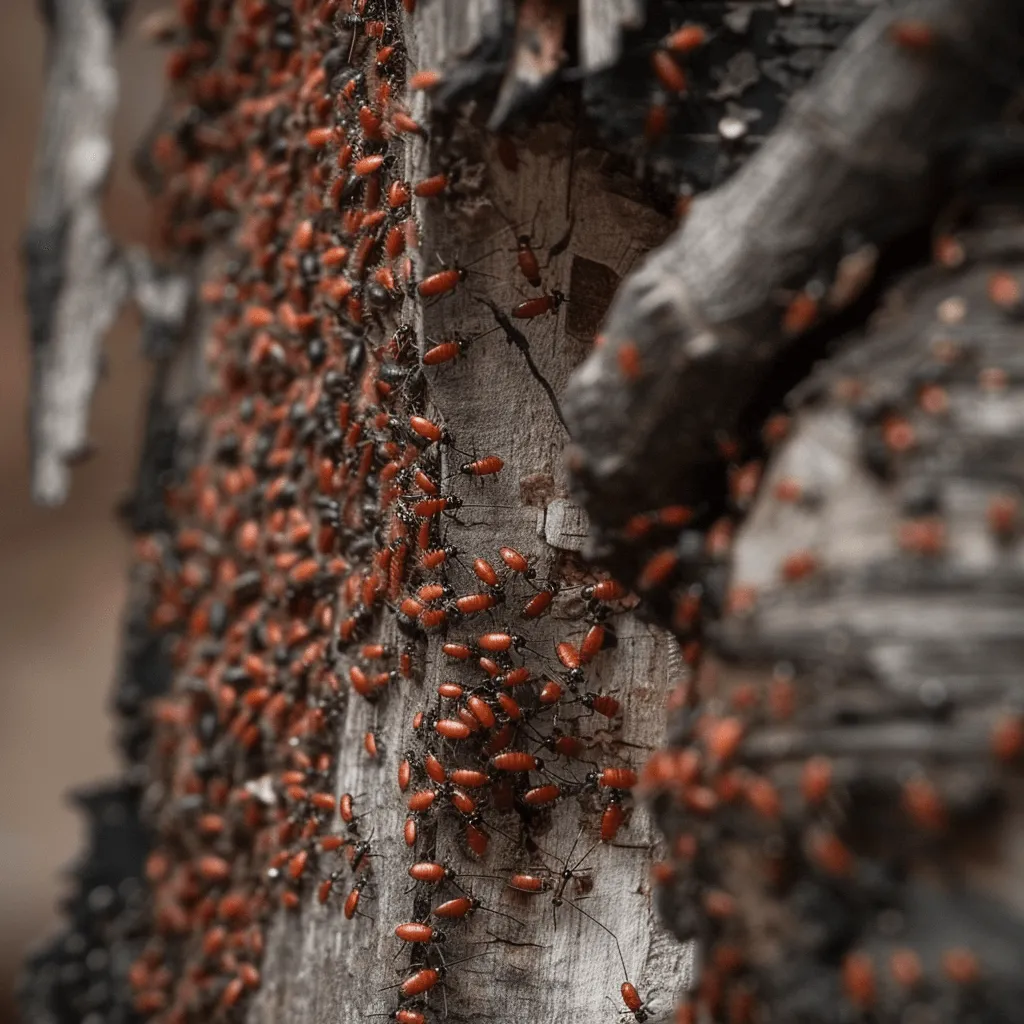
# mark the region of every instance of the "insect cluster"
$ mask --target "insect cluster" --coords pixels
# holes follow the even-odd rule
[[[788,397],[783,409],[742,433],[716,433],[721,498],[701,505],[672,505],[604,526],[599,537],[605,557],[679,636],[691,674],[672,699],[669,748],[651,757],[639,780],[667,837],[669,855],[655,867],[661,909],[680,937],[698,937],[705,955],[698,988],[680,1020],[849,1022],[1016,1020],[1022,988],[1004,952],[1024,937],[1020,908],[994,901],[990,841],[1013,821],[1024,745],[1024,722],[1016,671],[1003,672],[1024,653],[1004,614],[1017,618],[1022,479],[993,420],[1020,396],[1021,255],[984,240],[1021,216],[1005,209],[1001,171],[978,158],[964,191],[941,217],[934,235],[933,266],[901,281],[870,336],[854,338]],[[938,33],[925,23],[896,19],[881,38],[913,58],[938,49]],[[778,329],[789,337],[809,331],[823,308],[806,292],[786,302]],[[609,339],[623,386],[639,374],[633,337],[622,319]],[[995,872],[1006,885],[1013,871],[1005,860]]]
[[[355,791],[337,771],[339,729],[361,707],[382,724],[402,694],[420,693],[422,706],[402,728],[404,750],[386,749],[377,724],[365,730],[362,752],[382,775],[375,787],[406,806],[402,835],[414,888],[405,921],[375,921],[411,950],[406,980],[375,979],[391,1004],[382,1012],[402,1024],[435,1020],[448,969],[493,951],[458,945],[464,919],[480,910],[530,934],[511,898],[537,895],[593,924],[614,947],[624,974],[620,1006],[641,1021],[648,1016],[614,931],[576,901],[589,882],[584,864],[599,843],[613,843],[629,818],[636,772],[597,746],[621,721],[619,700],[594,682],[593,667],[616,642],[613,619],[636,602],[619,584],[584,572],[541,574],[535,556],[498,543],[484,551],[458,550],[446,533],[468,501],[457,493],[503,471],[503,455],[465,453],[429,407],[429,378],[469,352],[465,341],[433,340],[420,351],[413,323],[418,304],[444,300],[473,274],[462,266],[430,271],[419,250],[416,202],[442,202],[452,176],[412,172],[424,128],[409,114],[409,90],[431,85],[431,72],[406,79],[400,13],[385,0],[180,0],[175,26],[164,26],[173,99],[168,121],[150,147],[160,237],[172,252],[216,251],[200,286],[206,381],[194,458],[166,499],[176,529],[140,540],[136,561],[153,594],[150,622],[173,645],[172,691],[150,707],[154,730],[146,804],[156,839],[146,865],[152,908],[151,934],[128,974],[137,1012],[161,1021],[183,1022],[239,1012],[259,986],[268,925],[276,913],[334,913],[360,927],[381,887],[381,801]],[[588,814],[570,852],[562,859],[535,840],[558,808]],[[554,291],[523,301],[507,314],[519,322],[557,310],[566,297]],[[527,237],[517,238],[516,259],[521,277],[539,288],[542,270]],[[431,693],[422,682],[427,654],[443,663],[444,680]],[[560,601],[566,609],[557,637],[538,624]],[[497,836],[505,857],[527,862],[507,869],[490,848]],[[495,883],[486,901],[473,893],[479,880]]]

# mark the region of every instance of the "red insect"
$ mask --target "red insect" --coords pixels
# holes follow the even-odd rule
[[[694,24],[686,24],[668,35],[662,41],[662,47],[678,54],[687,54],[703,46],[707,40],[707,33],[701,26]]]
[[[445,920],[463,920],[472,913],[478,910],[500,916],[521,925],[524,923],[512,916],[485,906],[477,899],[472,897],[462,896],[450,900],[437,906],[431,911],[432,915]]]
[[[497,598],[491,594],[473,594],[461,597],[456,600],[456,607],[463,615],[473,614],[488,610],[497,604]]]
[[[502,547],[499,552],[501,559],[509,569],[526,577],[531,579],[534,574],[530,566],[527,558],[516,550],[509,547]]]
[[[465,353],[465,344],[460,341],[447,341],[436,344],[425,352],[422,358],[423,366],[434,366],[453,361]]]
[[[358,176],[367,176],[381,169],[384,163],[384,156],[379,154],[364,157],[357,161],[353,167],[353,172]]]
[[[635,342],[627,341],[621,345],[617,351],[617,360],[619,369],[623,377],[628,381],[635,381],[639,379],[643,371],[643,367],[638,347]]]
[[[462,740],[468,738],[471,734],[472,730],[470,726],[464,722],[454,719],[445,719],[437,722],[435,726],[435,731],[440,735],[447,739],[454,740]]]
[[[564,692],[562,686],[553,680],[549,680],[544,685],[538,697],[539,702],[543,705],[549,705],[557,703],[561,698]]]
[[[596,783],[599,787],[621,789],[630,789],[636,785],[637,775],[632,769],[621,767],[616,768],[606,768],[588,775],[588,781]]]
[[[535,770],[541,770],[544,762],[525,751],[508,751],[494,756],[491,762],[494,767],[502,771],[517,772],[525,772]]]
[[[553,588],[544,588],[528,600],[521,613],[523,617],[530,618],[536,618],[544,614],[551,605],[555,592]]]
[[[329,877],[322,882],[318,888],[317,898],[319,903],[326,904],[329,898],[334,885],[338,880],[340,876],[340,872],[333,872]]]
[[[628,1010],[633,1014],[636,1020],[642,1024],[647,1018],[647,1014],[640,996],[635,986],[631,983],[627,981],[622,984],[620,989],[623,1002]]]
[[[334,811],[334,798],[332,793],[314,793],[310,795],[310,802],[316,809],[326,811]]]
[[[422,198],[428,198],[435,197],[443,193],[448,186],[449,180],[447,174],[439,174],[432,177],[422,180],[415,185],[413,191],[416,196]]]
[[[306,143],[313,149],[323,149],[335,136],[334,129],[325,127],[311,129],[306,135]]]
[[[468,272],[465,268],[453,267],[437,272],[423,279],[417,287],[418,294],[423,298],[441,296],[451,292],[466,278]]]
[[[226,986],[221,996],[220,1002],[223,1007],[228,1008],[233,1007],[240,999],[244,989],[244,984],[241,978],[236,977]]]
[[[496,723],[496,718],[493,710],[487,702],[477,695],[471,695],[467,700],[467,707],[472,714],[483,727],[488,729],[493,728]]]
[[[661,86],[669,93],[680,94],[687,91],[687,79],[685,74],[670,54],[661,50],[656,50],[651,56],[651,66]]]
[[[293,856],[288,863],[288,873],[291,878],[296,880],[299,879],[304,872],[307,865],[309,855],[307,851],[303,850]]]
[[[414,433],[427,440],[436,443],[450,443],[450,438],[446,430],[422,416],[412,415],[409,420],[410,426]]]
[[[584,664],[589,663],[604,647],[606,636],[606,629],[603,625],[595,624],[589,630],[579,648],[579,663]]]
[[[923,21],[911,19],[897,19],[890,24],[889,29],[890,38],[899,46],[908,50],[922,52],[930,50],[936,45],[937,34],[933,26]]]
[[[500,472],[504,465],[504,461],[498,455],[492,455],[464,464],[460,468],[461,472],[468,475],[479,476],[492,475]]]
[[[557,801],[561,794],[561,787],[556,784],[548,784],[543,786],[532,788],[525,793],[522,798],[524,803],[530,806],[537,807],[549,805]]]
[[[530,681],[530,670],[524,666],[509,671],[505,674],[503,685],[509,688],[513,688],[520,685],[523,685]]]
[[[410,811],[417,812],[421,812],[427,810],[434,802],[436,798],[436,791],[427,789],[419,791],[415,793],[409,798],[407,806]]]
[[[416,922],[411,922],[398,925],[395,929],[395,934],[401,941],[412,943],[439,943],[445,940],[444,934],[427,924]]]
[[[403,996],[407,998],[427,992],[437,985],[442,976],[440,969],[430,968],[423,968],[412,975],[400,985],[400,990]]]
[[[580,703],[586,707],[607,718],[614,718],[619,713],[620,707],[619,701],[608,695],[603,694],[587,693],[580,698]]]
[[[545,878],[524,874],[513,874],[509,879],[508,886],[518,891],[529,893],[536,893],[547,891],[550,887],[550,881]]]
[[[551,312],[556,312],[566,300],[566,295],[555,289],[552,293],[526,300],[515,306],[511,312],[512,317],[520,319],[532,319]]]
[[[602,815],[600,830],[601,842],[614,842],[623,823],[625,814],[621,804],[617,799],[613,799],[605,809]]]
[[[446,781],[446,772],[440,761],[429,751],[424,758],[424,769],[427,775],[435,782],[440,784]]]
[[[476,812],[477,804],[475,800],[460,790],[453,788],[450,794],[451,802],[460,813],[467,816],[471,816]]]
[[[441,904],[434,908],[431,913],[435,916],[445,919],[462,919],[480,906],[479,901],[468,897],[459,897]]]
[[[455,878],[455,873],[451,868],[436,862],[416,862],[408,870],[409,876],[415,880],[431,884],[438,884],[446,880],[451,880]]]
[[[495,698],[506,715],[512,720],[517,721],[522,718],[522,710],[520,706],[510,695],[498,692]]]
[[[415,73],[408,78],[408,87],[413,90],[429,90],[437,87],[443,80],[443,76],[439,71],[433,70],[424,70]],[[412,0],[406,0],[407,5]]]
[[[356,882],[346,898],[343,911],[346,919],[351,920],[357,913],[362,891],[366,884],[366,878],[360,878]]]
[[[663,92],[657,91],[648,107],[645,119],[644,132],[644,138],[648,144],[655,144],[667,131],[669,113],[667,100]]]
[[[667,548],[655,553],[644,565],[637,580],[637,587],[642,590],[648,590],[666,583],[678,564],[678,555],[674,549]]]
[[[484,772],[473,769],[463,768],[451,770],[450,777],[452,782],[464,788],[480,788],[489,784],[491,780],[489,776]]]
[[[579,653],[573,644],[566,642],[560,642],[556,644],[556,654],[559,660],[566,669],[572,670],[580,668],[580,660]]]
[[[465,835],[467,845],[472,853],[479,857],[485,857],[489,846],[489,836],[474,821],[470,821],[466,826]]]
[[[348,793],[343,793],[339,799],[339,813],[344,823],[351,825],[357,820],[354,811],[354,803],[352,795]]]
[[[386,1017],[393,1020],[398,1024],[427,1024],[427,1018],[423,1013],[417,1010],[404,1009],[400,1009],[391,1014],[373,1014],[368,1016],[373,1017]]]
[[[518,649],[522,644],[522,638],[515,635],[501,632],[494,632],[481,635],[478,639],[478,647],[482,650],[495,653],[506,652],[513,648]]]
[[[475,558],[473,564],[473,568],[474,572],[482,582],[491,587],[497,587],[500,583],[500,579],[497,573],[487,560],[480,558]]]
[[[625,597],[627,592],[625,588],[615,580],[607,579],[594,584],[583,587],[581,591],[581,597],[585,600],[613,601]]]
[[[539,264],[536,256],[532,248],[530,236],[521,234],[517,239],[517,260],[519,268],[526,280],[534,287],[541,287],[541,278]]]
[[[436,569],[442,565],[451,557],[456,553],[455,548],[451,546],[424,551],[421,562],[425,569]]]
[[[435,601],[445,596],[446,590],[445,586],[438,584],[426,584],[417,591],[417,596],[420,601],[427,602]]]
[[[449,509],[458,509],[462,504],[461,500],[454,496],[449,495],[421,500],[413,504],[412,509],[413,513],[419,517],[429,518]]]

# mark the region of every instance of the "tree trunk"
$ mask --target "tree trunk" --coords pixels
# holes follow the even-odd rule
[[[59,941],[35,963],[24,1001],[32,1021],[103,1019],[349,1021],[404,1012],[499,1022],[614,1019],[640,990],[639,1019],[686,1021],[698,993],[704,1020],[895,1021],[914,1003],[945,1020],[1012,1020],[1016,981],[1001,947],[1020,943],[1018,914],[922,884],[929,867],[979,873],[981,859],[928,835],[908,851],[885,833],[916,793],[910,823],[947,835],[951,818],[1008,844],[981,888],[1012,900],[1015,809],[1010,771],[992,763],[993,734],[1013,741],[1017,654],[1015,522],[990,524],[999,510],[1016,515],[1010,391],[999,423],[980,413],[917,424],[912,454],[892,438],[922,389],[915,360],[936,338],[890,325],[866,342],[841,344],[912,261],[949,186],[927,190],[946,131],[991,119],[1009,88],[967,59],[952,68],[887,45],[888,14],[845,39],[865,12],[838,1],[803,11],[723,4],[677,5],[426,0],[401,26],[391,4],[297,3],[294,21],[242,4],[251,27],[201,25],[200,5],[181,5],[195,45],[232,39],[272,80],[239,121],[189,91],[206,67],[177,29],[172,101],[149,149],[166,267],[133,254],[110,261],[142,310],[157,374],[137,494],[127,512],[141,539],[118,703],[130,772],[124,785],[91,797],[97,829],[71,908],[80,942]],[[45,364],[63,351],[87,378],[97,326],[78,344],[63,319],[36,316],[38,488],[47,501],[61,497],[70,442],[48,429],[57,398],[81,417],[82,391]],[[963,279],[910,287],[904,319],[920,326],[942,300],[980,302],[1008,247],[989,242],[1017,220],[987,196]],[[405,217],[388,186],[441,174],[444,192],[411,200],[420,246],[410,281],[384,233]],[[969,55],[1009,21],[998,0],[958,20],[953,4],[921,6]],[[403,945],[393,930],[468,892],[483,904],[469,920],[445,922],[445,946]],[[984,323],[979,364],[1011,372],[1010,342],[1020,337],[1010,280],[994,318]],[[695,204],[689,225],[673,236],[671,215],[755,154],[794,91],[845,41],[841,52],[740,174]],[[931,989],[877,992],[873,970],[902,945],[919,952]],[[764,423],[823,354],[830,363],[789,399],[792,427],[758,490]],[[665,35],[692,20],[706,33],[668,60],[689,77],[690,100],[672,97]],[[663,743],[668,706],[669,744],[644,779],[655,813],[604,771],[641,768]],[[834,790],[813,814],[801,804],[800,772],[827,762]],[[594,556],[645,595],[594,602],[581,591],[604,577]],[[913,488],[922,472],[962,498],[946,519]],[[375,180],[389,213],[378,238],[345,218],[369,213]],[[994,983],[981,995],[964,959],[959,979],[947,960],[968,945]],[[439,862],[455,874],[434,888],[407,876],[413,862]],[[423,997],[397,989],[412,974],[452,966]],[[108,951],[102,998],[80,968],[94,949]],[[492,671],[474,666],[492,633],[512,636]],[[452,793],[452,766],[490,773],[486,786]],[[513,751],[545,761],[528,773],[504,773],[496,756]],[[352,829],[310,795],[353,798]],[[401,91],[406,76],[442,68],[431,94]],[[687,751],[703,759],[704,786],[678,775]],[[493,598],[493,610],[460,616],[455,597]],[[749,513],[729,564],[713,541],[738,529]],[[442,644],[480,644],[470,663],[452,659]],[[496,476],[462,469],[490,455],[504,462]],[[450,547],[443,569],[421,567],[423,551]],[[541,879],[539,894],[508,883],[515,872]],[[815,297],[813,323],[795,320],[801,296]],[[209,935],[222,923],[233,943],[224,956]],[[548,590],[555,594],[542,618],[525,613]],[[726,751],[714,738],[737,721],[741,730]],[[602,626],[609,640],[571,666]],[[870,412],[849,411],[848,378]],[[502,686],[514,669],[529,669],[530,684]],[[386,74],[377,60],[382,45],[398,48]],[[815,286],[839,265],[826,301]],[[282,74],[292,52],[316,58]],[[850,805],[864,793],[879,821]],[[835,835],[829,863],[813,843]],[[265,176],[253,153],[286,170]],[[862,455],[878,434],[885,458]],[[428,510],[434,484],[449,507]],[[458,358],[426,355],[451,341]],[[148,896],[124,882],[147,874]],[[186,280],[200,295],[191,319]],[[770,702],[751,712],[750,688]],[[792,693],[796,713],[774,713]]]

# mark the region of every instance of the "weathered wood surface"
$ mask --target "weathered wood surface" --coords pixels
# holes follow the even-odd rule
[[[745,173],[696,208],[687,233],[656,257],[698,284],[703,310],[698,327],[737,321],[736,360],[762,370],[780,349],[745,347],[765,318],[782,308],[774,289],[800,279],[823,247],[851,221],[924,209],[915,200],[925,151],[940,133],[930,99],[945,102],[946,126],[971,120],[977,67],[961,68],[937,91],[924,63],[881,63],[867,51],[880,40],[878,25],[865,30],[824,79],[824,95],[835,101],[815,112],[808,100]],[[418,170],[458,156],[461,181],[452,202],[423,209],[425,272],[438,269],[434,253],[471,268],[461,290],[425,310],[419,340],[491,330],[496,319],[482,297],[505,309],[531,294],[515,268],[515,234],[529,231],[540,255],[573,227],[564,249],[543,272],[545,289],[559,288],[571,298],[555,315],[521,323],[536,369],[560,401],[571,371],[585,357],[613,290],[647,249],[662,244],[669,228],[595,150],[579,147],[576,133],[554,123],[531,130],[516,174],[503,171],[491,140],[464,122],[461,138],[435,140],[432,160],[413,155]],[[380,856],[371,921],[344,922],[309,899],[298,916],[279,918],[270,937],[262,991],[251,1010],[251,1020],[356,1021],[395,1005],[381,989],[402,978],[390,927],[412,915],[404,874],[391,869],[411,859],[400,838],[404,811],[393,781],[417,699],[349,708],[338,740],[340,785],[370,805],[374,848]],[[432,404],[456,438],[472,436],[472,456],[499,453],[507,464],[498,480],[470,487],[456,469],[463,456],[454,453],[444,484],[471,505],[449,526],[448,540],[467,552],[490,554],[503,542],[536,556],[542,576],[550,565],[572,573],[587,519],[571,498],[560,458],[566,437],[547,392],[520,352],[498,331],[471,343],[465,361],[428,372]],[[780,526],[770,502],[758,506],[739,551],[735,580],[758,582],[768,600],[742,636],[718,635],[723,649],[754,662],[832,640],[850,605],[816,588],[784,593],[774,585],[778,556],[817,529],[824,560],[840,571],[859,567],[867,554],[890,559],[896,498],[864,477],[856,462],[847,414],[832,408],[802,417],[788,458],[798,467],[821,465],[823,504]],[[467,937],[484,940],[496,934],[545,947],[498,945],[488,957],[454,971],[445,996],[451,1019],[586,1021],[612,1018],[620,974],[614,946],[601,929],[563,906],[552,929],[546,896],[533,905],[510,897],[495,880],[481,879],[472,887],[487,903],[525,920],[525,928],[480,914]],[[650,906],[647,875],[654,831],[639,808],[621,837],[642,849],[600,847],[588,861],[595,884],[587,909],[619,935],[629,972],[661,1021],[692,974],[691,948],[664,934]],[[621,625],[619,652],[602,654],[594,677],[624,699],[624,748],[611,736],[600,741],[636,766],[662,738],[664,697],[676,674],[669,641],[650,626]],[[599,427],[601,452],[622,452],[608,439],[630,438],[637,471],[606,487],[592,508],[602,516],[659,503],[659,483],[688,470],[680,434],[669,432],[667,451],[645,407],[667,405],[637,392],[602,409],[596,394],[589,423]],[[488,74],[497,89],[513,37],[503,4],[423,4],[420,68],[474,53],[481,41],[499,42]],[[917,614],[935,595],[924,587],[902,621],[931,627],[907,644],[894,639],[879,616],[860,616],[855,641],[869,643],[895,686],[905,670],[930,693],[933,666],[918,661],[936,626]],[[969,586],[956,576],[945,623],[978,621],[959,612],[965,595],[997,566],[1014,578],[1017,564],[1003,565],[979,529],[967,478],[951,487],[960,502]],[[719,382],[737,382],[719,366],[688,397],[673,393],[669,405],[708,423],[721,415]],[[581,820],[593,825],[594,810],[571,801],[559,807],[542,848],[559,856],[570,848]],[[502,868],[559,867],[557,857],[524,854],[496,833],[486,863]],[[1008,653],[980,689],[1009,695],[1016,681],[1016,627],[1003,615]],[[802,748],[792,736],[753,735],[748,756],[763,759]],[[1016,420],[1012,400],[978,414],[994,440],[1005,436]],[[673,360],[658,353],[645,384],[674,388]],[[164,380],[188,408],[188,356]],[[452,834],[437,835],[433,850],[470,870]],[[694,330],[696,341],[681,359],[702,358],[722,340]],[[385,753],[378,763],[362,755],[362,735],[372,726]],[[985,884],[998,894],[1015,893],[1009,873],[986,871]],[[423,694],[445,676],[432,641]],[[948,658],[990,657],[990,648],[952,645]],[[976,15],[936,0],[921,9],[971,19]],[[553,632],[531,631],[531,645],[549,658]],[[678,329],[678,294],[668,302],[672,323],[656,325],[655,333]],[[906,98],[928,99],[929,116],[918,121]],[[551,630],[571,611],[571,595],[561,596]],[[1000,593],[992,606],[1016,616],[1012,598]],[[587,43],[588,60],[607,60],[597,43]],[[618,5],[609,24],[628,21],[629,7]],[[876,202],[896,182],[896,202]],[[588,19],[612,8],[592,2]],[[808,447],[830,449],[819,457],[804,455]],[[987,866],[974,861],[970,870],[980,878]],[[878,596],[857,598],[870,611]],[[839,166],[836,179],[818,172]],[[975,922],[949,917],[969,930]]]
[[[624,28],[641,28],[644,20],[644,0],[622,0],[618,2],[606,0],[581,0],[579,20],[580,31],[579,44],[582,67],[589,71],[596,71],[612,65],[618,57],[621,49],[621,36]]]
[[[589,323],[599,321],[601,309],[587,309],[584,287],[588,267],[604,268],[606,285],[592,301],[607,303],[610,281],[627,273],[641,253],[664,238],[668,224],[604,174],[602,154],[583,150],[570,162],[571,131],[556,123],[536,131],[515,175],[502,170],[491,143],[474,132],[454,143],[485,199],[475,197],[476,185],[447,205],[422,204],[424,273],[436,268],[435,251],[471,268],[460,291],[424,309],[421,335],[432,340],[492,332],[470,343],[461,361],[427,371],[430,408],[454,435],[473,445],[467,456],[452,452],[445,467],[443,489],[464,498],[466,506],[448,526],[445,541],[458,547],[466,566],[477,553],[495,562],[502,543],[535,557],[539,574],[585,578],[573,557],[584,532],[574,519],[562,456],[567,437],[545,390],[531,374],[521,352],[505,340],[483,298],[507,310],[533,292],[515,269],[515,234],[533,229],[539,257],[573,226],[567,248],[543,272],[545,289],[578,289],[581,304],[533,321],[515,321],[529,340],[532,359],[557,395],[589,346]],[[405,810],[395,785],[397,766],[410,742],[409,721],[440,681],[458,675],[431,639],[421,692],[380,706],[350,705],[338,746],[338,777],[349,792],[366,794],[375,853],[375,900],[367,911],[374,919],[339,923],[337,912],[312,905],[298,917],[279,920],[271,933],[264,973],[266,981],[250,1021],[353,1022],[392,1008],[395,994],[381,992],[408,972],[408,956],[391,933],[394,923],[411,919],[412,903],[405,867],[412,859],[401,838]],[[485,959],[452,970],[445,997],[449,1019],[514,1023],[526,1017],[539,1023],[606,1019],[616,1014],[622,973],[613,942],[600,928],[566,905],[553,923],[549,895],[515,897],[498,877],[467,883],[485,905],[516,916],[525,926],[481,912],[445,956],[457,958],[490,948],[473,944],[504,936]],[[617,846],[601,846],[586,861],[595,885],[583,907],[617,934],[631,979],[644,992],[659,1020],[671,1014],[674,996],[692,974],[692,950],[665,933],[651,905],[648,875],[656,839],[645,811],[637,807]],[[617,620],[619,648],[600,655],[589,687],[617,694],[624,704],[621,735],[599,718],[582,731],[596,736],[588,758],[640,765],[662,736],[665,698],[674,679],[670,637],[627,616]],[[582,824],[586,826],[576,857],[592,846],[599,814],[587,797],[559,804],[535,839],[552,856],[530,855],[495,831],[488,856],[477,863],[461,854],[459,837],[444,828],[433,842],[434,856],[461,871],[500,875],[534,866],[560,870]],[[499,609],[492,621],[528,628],[530,649],[555,672],[552,640],[582,637],[579,596],[562,594],[550,619],[528,625],[514,614],[534,591],[512,585],[506,609]],[[506,462],[494,480],[471,484],[457,470],[462,461],[494,452]],[[377,763],[367,760],[361,738],[372,727],[386,753]],[[520,828],[514,816],[489,813],[484,818],[510,836]],[[476,589],[471,572],[455,570],[464,593]],[[441,996],[430,1000],[441,1013]]]
[[[631,514],[677,501],[699,503],[718,458],[714,432],[733,433],[793,336],[780,325],[787,301],[819,276],[833,277],[837,254],[846,256],[868,241],[881,245],[929,216],[929,189],[939,153],[972,126],[994,118],[1006,93],[981,76],[968,58],[946,61],[896,49],[889,35],[893,12],[880,11],[862,26],[807,93],[793,103],[784,123],[734,178],[713,193],[697,198],[683,227],[619,290],[604,329],[609,340],[578,372],[567,394],[566,412],[573,435],[579,480],[597,516],[607,525],[624,522]],[[961,41],[969,54],[990,44],[993,54],[1010,55],[1019,44],[1018,9],[1000,0],[967,8],[950,0],[933,0],[922,8],[936,28]],[[620,347],[635,343],[643,371],[629,383],[616,370]],[[835,313],[825,300],[821,313]]]
[[[741,757],[770,774],[790,808],[808,757],[829,758],[836,788],[828,818],[863,864],[846,890],[852,902],[870,892],[873,878],[900,877],[900,888],[878,897],[877,915],[850,915],[843,942],[883,963],[896,947],[914,949],[928,978],[942,978],[942,957],[951,949],[970,949],[985,978],[974,1009],[992,1020],[1017,1020],[1022,992],[1016,953],[1024,942],[1024,909],[1019,871],[1024,854],[1018,736],[1022,702],[1024,555],[1021,546],[1021,328],[1016,306],[993,301],[993,281],[1020,281],[1024,250],[1005,241],[1020,214],[1005,194],[985,200],[967,224],[946,223],[964,253],[965,265],[917,273],[888,297],[869,337],[855,337],[792,396],[793,431],[768,468],[761,495],[739,535],[730,572],[732,593],[743,594],[742,608],[712,630],[720,660],[706,666],[702,686],[719,701],[745,682],[792,678],[797,712],[785,723],[761,722],[744,740]],[[796,1015],[810,985],[823,993],[841,990],[829,958],[814,952],[832,927],[790,898],[740,878],[746,862],[738,849],[722,848],[723,879],[743,895],[748,947],[776,1012]],[[936,832],[908,820],[906,787],[925,779],[936,795]],[[962,1020],[967,1010],[948,994],[928,996],[945,1019]],[[787,582],[782,571],[788,559],[809,557],[813,568],[806,580]],[[893,430],[907,424],[910,447],[892,446]]]
[[[573,78],[585,73],[585,106],[607,141],[665,177],[672,187],[717,182],[761,142],[793,89],[805,81],[863,14],[863,5],[841,0],[801,5],[799,13],[769,2],[736,6],[723,3],[646,5],[639,0],[589,0],[580,7],[577,40],[563,38],[566,16],[560,5],[527,4],[526,13],[536,12],[537,30],[518,33],[515,8],[504,0],[424,3],[416,18],[422,66],[444,67],[447,81],[434,96],[436,106],[453,108],[467,99],[490,108],[492,124],[505,129],[536,108],[555,83],[554,69]],[[47,105],[40,145],[35,199],[25,242],[35,366],[31,413],[35,491],[40,502],[61,502],[68,493],[68,464],[88,453],[87,410],[99,371],[102,338],[131,292],[147,316],[146,284],[151,275],[133,257],[125,261],[105,231],[99,209],[109,156],[109,125],[116,99],[115,36],[128,4],[95,0],[79,4],[60,0],[45,7],[53,28]],[[644,119],[653,93],[647,58],[654,37],[692,17],[708,25],[717,41],[709,62],[697,70],[693,98],[674,114],[667,137],[652,150],[643,139]],[[737,146],[724,148],[714,124],[742,98],[742,117],[755,126]],[[157,39],[174,23],[157,13],[146,26]],[[579,50],[578,67],[568,67],[559,48]],[[179,307],[172,318],[179,331],[187,310]],[[538,41],[549,49],[540,61],[534,54]],[[741,63],[748,73],[736,77]]]
[[[69,490],[72,464],[89,454],[88,414],[92,396],[102,371],[104,338],[128,301],[134,301],[142,321],[141,341],[145,352],[159,362],[169,357],[185,326],[190,309],[190,288],[185,278],[156,268],[143,248],[124,251],[108,233],[101,208],[113,154],[111,133],[118,97],[116,39],[129,4],[120,0],[55,0],[42,6],[49,26],[46,96],[33,179],[33,192],[23,243],[33,367],[29,420],[33,498],[43,504],[63,503]]]
[[[49,72],[34,182],[34,195],[24,245],[33,352],[33,388],[31,418],[33,496],[45,504],[62,502],[68,487],[68,463],[85,454],[88,447],[87,413],[100,370],[102,342],[129,292],[128,276],[103,225],[100,203],[112,156],[110,130],[117,99],[117,78],[114,63],[115,23],[103,0],[60,0],[50,6]]]

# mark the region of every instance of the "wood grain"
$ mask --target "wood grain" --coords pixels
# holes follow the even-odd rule
[[[480,195],[421,204],[425,273],[437,269],[436,251],[471,267],[463,287],[422,310],[421,337],[433,340],[490,331],[494,315],[479,299],[489,298],[505,310],[534,292],[517,274],[515,233],[532,229],[542,265],[545,250],[575,221],[570,245],[543,273],[545,288],[568,288],[574,260],[585,259],[625,275],[644,249],[665,236],[665,221],[636,200],[609,193],[599,152],[577,152],[570,173],[568,129],[554,124],[539,127],[514,176],[503,170],[489,144],[471,133],[448,143],[480,177]],[[404,805],[395,782],[397,766],[410,742],[410,719],[452,670],[431,638],[422,689],[372,709],[361,701],[350,705],[338,743],[338,778],[368,806],[376,860],[372,920],[339,921],[339,914],[314,905],[273,925],[263,986],[250,1021],[353,1022],[395,1006],[395,994],[380,991],[408,974],[408,959],[391,933],[395,923],[411,919],[412,901],[404,868],[413,859],[401,840]],[[466,565],[478,554],[498,563],[497,546],[507,543],[536,560],[537,572],[583,576],[571,553],[578,547],[580,510],[568,498],[562,455],[567,436],[520,353],[496,331],[471,343],[464,360],[427,371],[430,414],[443,421],[463,452],[448,455],[441,490],[462,496],[467,506],[447,525],[446,542],[457,546]],[[482,912],[459,934],[449,958],[488,950],[471,945],[501,935],[520,945],[497,945],[490,956],[453,970],[445,988],[448,1020],[549,1023],[607,1019],[618,1011],[622,972],[612,941],[600,927],[564,905],[553,920],[550,898],[511,895],[499,877],[465,883],[487,905],[521,919],[526,927]],[[692,949],[666,935],[652,907],[648,877],[654,837],[647,814],[637,806],[618,846],[600,846],[586,861],[595,885],[584,908],[618,935],[630,976],[661,1019],[671,1013],[674,995],[692,974]],[[622,734],[594,723],[583,729],[596,737],[588,758],[640,766],[661,733],[664,701],[670,685],[670,637],[627,616],[618,625],[619,649],[600,655],[589,685],[618,695],[624,706]],[[582,824],[587,828],[577,855],[591,846],[598,815],[587,797],[561,803],[535,837],[548,854],[530,856],[496,830],[518,834],[515,816],[484,814],[494,827],[490,854],[480,863],[466,858],[456,833],[443,827],[426,850],[461,872],[503,875],[532,866],[559,870]],[[580,603],[570,592],[558,597],[552,617],[535,625],[516,618],[512,594],[521,606],[533,590],[510,586],[509,605],[492,620],[529,632],[528,664],[554,671],[553,638],[581,638]],[[564,334],[565,307],[558,315],[520,322],[539,370],[558,394],[588,346]],[[470,483],[456,468],[464,459],[494,453],[506,461],[497,479]],[[520,500],[539,477],[552,478],[550,513]],[[362,751],[362,734],[372,727],[387,753],[371,763]],[[468,593],[475,578],[456,567],[454,577]],[[443,997],[432,996],[431,1005],[441,1014]]]

